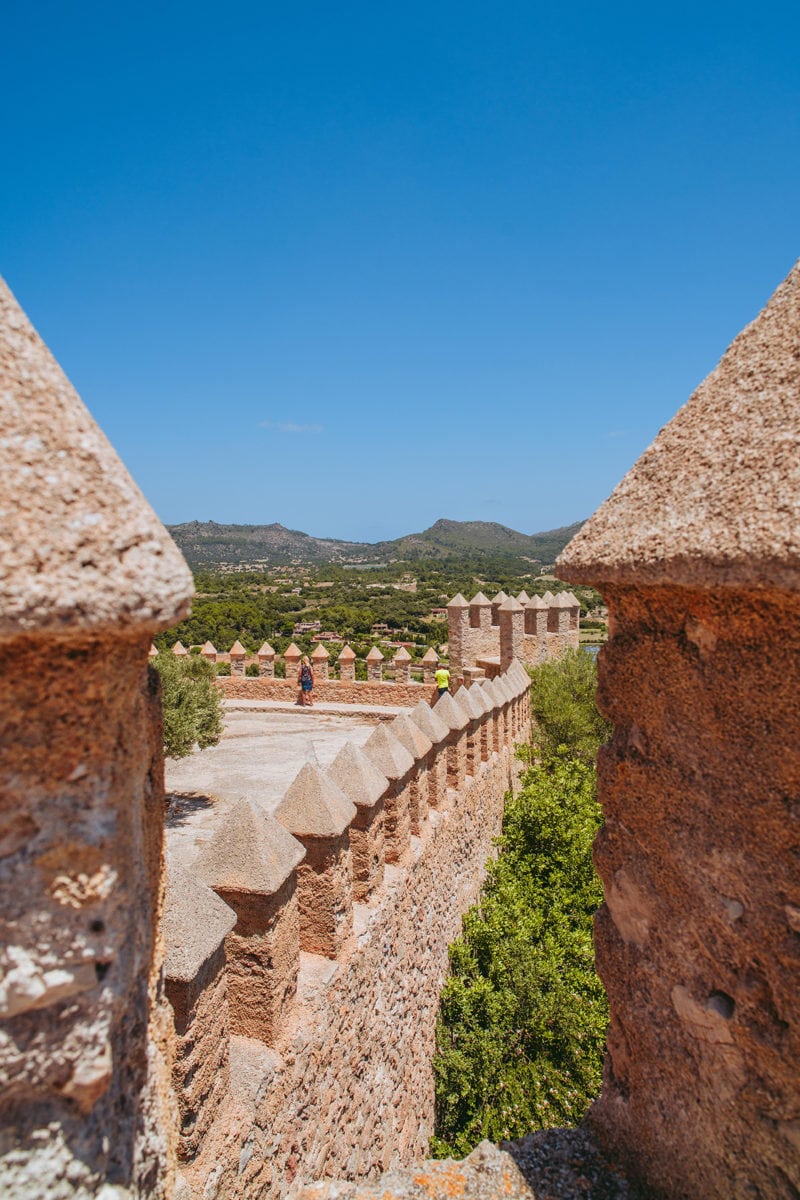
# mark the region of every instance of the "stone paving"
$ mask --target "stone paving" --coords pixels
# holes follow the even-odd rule
[[[330,703],[304,709],[288,707],[279,702],[235,700],[226,706],[223,737],[218,745],[179,760],[167,758],[165,764],[165,787],[169,800],[166,822],[168,855],[188,866],[234,801],[246,796],[271,814],[304,763],[310,762],[323,768],[329,765],[346,741],[362,747],[378,723],[407,710],[367,705],[355,711],[352,706]]]

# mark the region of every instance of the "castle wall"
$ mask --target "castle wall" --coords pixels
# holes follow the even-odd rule
[[[421,700],[432,702],[437,694],[435,686],[423,683],[390,681],[354,681],[330,679],[322,681],[317,679],[314,684],[313,695],[316,702],[337,702],[355,705],[364,705],[412,707]],[[299,695],[299,686],[292,680],[262,677],[230,676],[219,676],[216,682],[226,699],[275,700],[295,704]]]
[[[384,781],[384,799],[375,809],[381,821],[388,796],[408,826],[411,796],[415,795],[419,835],[403,839],[404,850],[396,862],[388,840],[383,847],[387,860],[367,898],[352,903],[352,926],[333,957],[295,950],[299,971],[296,994],[283,1008],[280,1027],[270,1039],[237,1036],[230,1027],[219,1032],[230,1047],[230,1093],[197,1151],[183,1155],[180,1195],[209,1199],[283,1195],[294,1179],[371,1176],[424,1154],[433,1128],[434,1085],[431,1065],[439,992],[448,968],[448,945],[459,932],[461,915],[478,897],[493,839],[500,831],[504,795],[517,773],[513,739],[525,736],[527,685],[515,668],[502,696],[474,703],[471,721],[458,708],[442,728],[438,744],[421,739],[421,758],[397,757],[396,779]],[[454,772],[462,785],[442,791],[441,763],[454,754],[461,759]],[[192,1126],[181,1070],[175,1073],[187,1125]],[[296,868],[298,875],[314,866],[307,859]],[[390,733],[380,733],[390,750],[395,746]],[[363,896],[363,886],[350,878],[350,887]],[[496,753],[487,746],[499,736]],[[294,807],[293,822],[304,823]],[[469,756],[473,774],[464,774]]]
[[[607,1146],[633,1160],[642,1182],[667,1181],[664,1195],[727,1199],[732,1196],[791,1197],[800,1189],[800,1092],[796,1067],[800,1054],[800,888],[796,866],[800,852],[800,749],[800,595],[728,589],[717,593],[687,588],[606,588],[614,635],[599,657],[599,703],[616,728],[599,761],[599,787],[606,819],[594,853],[607,898],[596,922],[596,961],[612,1006],[603,1096],[591,1115]]]
[[[2,280],[0,284],[0,679],[0,1195],[84,1200],[96,1196],[165,1196],[170,1192],[174,1132],[167,1060],[172,1042],[161,977],[162,947],[157,931],[162,892],[163,754],[157,677],[148,677],[147,654],[152,637],[186,615],[192,580],[183,560]]]
[[[717,366],[568,547],[558,564],[561,577],[599,587],[609,607],[609,641],[599,655],[599,704],[614,724],[614,737],[598,758],[598,793],[606,817],[594,852],[606,899],[596,919],[596,962],[609,995],[611,1018],[602,1094],[589,1115],[595,1130],[648,1196],[700,1200],[785,1200],[800,1195],[800,873],[800,525],[800,270],[798,263],[755,321],[736,338]]]
[[[513,608],[515,602],[504,596],[500,604],[474,600],[468,604],[459,594],[448,606],[448,626],[450,670],[454,678],[462,677],[475,667],[482,667],[490,677],[496,672],[492,660],[496,660],[504,669],[513,658],[530,667],[561,657],[566,650],[579,647],[580,604],[571,593],[562,593],[544,606],[537,596],[532,602],[524,597],[520,612]]]

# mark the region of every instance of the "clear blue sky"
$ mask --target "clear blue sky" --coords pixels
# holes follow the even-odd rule
[[[1,45],[3,175],[0,190],[0,269],[164,521],[280,522],[312,533],[371,540],[423,528],[439,517],[495,520],[529,532],[568,523],[592,512],[800,256],[800,7],[796,3],[544,4],[535,0],[282,3],[26,3],[4,0]]]

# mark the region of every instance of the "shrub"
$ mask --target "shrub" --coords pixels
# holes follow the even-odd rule
[[[581,649],[569,649],[560,660],[545,663],[531,671],[532,680],[530,698],[534,726],[533,735],[534,751],[544,761],[550,760],[564,746],[569,756],[588,764],[593,764],[600,745],[610,736],[611,726],[598,712],[594,699],[597,680],[596,664],[593,658]]]
[[[179,658],[168,651],[162,652],[152,661],[161,678],[164,725],[164,754],[177,758],[189,755],[196,744],[201,750],[218,743],[222,732],[222,695],[213,682],[217,673],[214,665],[197,656]]]
[[[464,1156],[483,1138],[499,1141],[545,1127],[576,1124],[599,1091],[607,1014],[606,996],[593,968],[592,917],[603,896],[591,863],[591,844],[599,822],[592,769],[577,761],[562,760],[550,771],[538,765],[527,774],[523,791],[507,805],[499,859],[491,864],[481,900],[465,917],[463,935],[450,948],[451,972],[442,992],[434,1067],[436,1082],[436,1135],[431,1143],[434,1154]]]
[[[450,973],[441,994],[434,1068],[436,1084],[436,1132],[430,1147],[435,1155],[463,1157],[484,1137],[495,1141],[521,1136],[535,1129],[576,1124],[599,1091],[608,1012],[606,996],[593,967],[592,915],[602,900],[602,889],[592,867],[592,843],[600,822],[592,757],[609,729],[594,707],[595,665],[580,652],[533,671],[532,706],[537,719],[536,744],[526,756],[535,763],[523,776],[520,794],[507,798],[497,860],[489,863],[480,902],[464,917],[462,935],[450,948]]]

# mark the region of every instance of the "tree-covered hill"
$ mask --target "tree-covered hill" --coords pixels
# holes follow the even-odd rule
[[[426,559],[449,561],[464,558],[523,563],[552,563],[583,522],[529,536],[495,522],[471,521],[462,522],[440,519],[427,530],[392,540],[372,544],[313,537],[301,531],[291,530],[277,523],[266,525],[230,525],[195,521],[167,527],[192,568],[213,567],[264,568],[334,564],[365,565]]]

